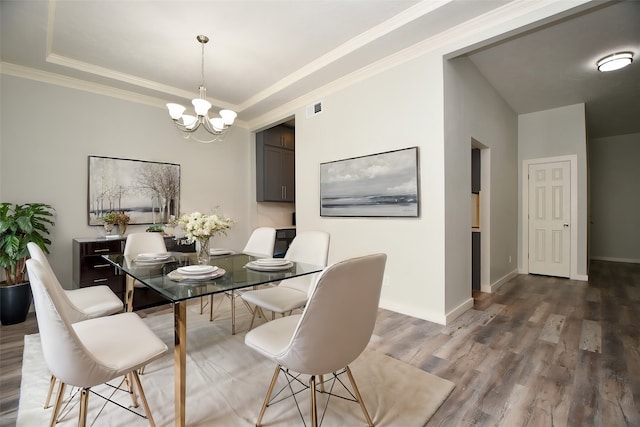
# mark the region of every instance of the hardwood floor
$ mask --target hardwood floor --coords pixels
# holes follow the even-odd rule
[[[640,265],[596,261],[591,264],[589,283],[556,278],[530,275],[519,276],[504,285],[494,294],[477,293],[474,307],[447,327],[381,309],[370,347],[454,382],[456,388],[426,426],[640,426]],[[23,336],[38,331],[34,317],[31,313],[26,323],[1,327],[0,354],[0,426],[14,426],[18,400]]]

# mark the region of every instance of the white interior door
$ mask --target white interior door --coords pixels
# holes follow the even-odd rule
[[[570,190],[570,161],[560,161],[556,162],[533,164],[529,165],[529,252],[529,273],[566,277],[570,277],[570,260],[571,248],[570,221],[571,215]]]

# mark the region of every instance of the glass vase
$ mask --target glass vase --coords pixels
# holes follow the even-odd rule
[[[198,264],[209,264],[210,250],[209,252],[210,244],[210,237],[198,237],[196,240],[196,248]]]
[[[115,224],[109,223],[104,223],[103,225],[105,230],[106,236],[110,236],[112,231],[113,231],[114,225]]]

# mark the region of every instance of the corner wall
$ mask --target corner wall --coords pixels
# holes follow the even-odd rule
[[[522,190],[522,164],[524,160],[571,155],[575,155],[577,159],[577,219],[578,223],[570,225],[577,228],[578,238],[576,279],[587,279],[587,179],[585,106],[583,103],[548,110],[520,115],[518,119],[518,188]],[[528,255],[522,250],[524,226],[520,220],[518,224],[518,264],[519,268],[523,269],[523,258]],[[523,211],[522,191],[518,192],[518,217],[523,218]]]
[[[640,168],[638,164],[640,157],[640,133],[599,138],[589,140],[590,204],[590,258],[622,262],[640,263],[640,192],[637,187],[640,182]]]
[[[517,115],[484,78],[467,57],[445,61],[445,126],[446,238],[446,302],[447,313],[451,311],[462,301],[471,297],[471,140],[474,139],[483,144],[490,152],[490,164],[482,163],[483,174],[489,172],[489,182],[481,182],[481,203],[489,203],[489,218],[481,218],[482,266],[489,269],[489,283],[481,283],[489,287],[514,272],[517,253],[517,218],[515,214],[517,205]]]

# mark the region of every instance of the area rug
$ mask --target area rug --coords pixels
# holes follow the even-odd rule
[[[231,336],[228,300],[218,297],[214,322],[208,322],[208,315],[199,315],[199,304],[189,304],[187,319],[187,386],[186,421],[188,426],[212,426],[233,427],[254,425],[275,366],[272,362],[244,345],[244,332]],[[376,426],[423,426],[453,390],[454,384],[377,352],[366,350],[351,366],[365,403]],[[42,426],[48,424],[52,409],[43,409],[50,376],[44,362],[39,334],[25,336],[22,379],[17,426]],[[141,380],[157,427],[174,425],[174,378],[172,351],[164,357],[148,365]],[[88,424],[98,426],[145,426],[149,423],[145,419],[91,394],[89,400]],[[341,399],[331,398],[322,426],[366,426],[358,404]],[[304,425],[293,401],[289,398],[268,408],[263,420],[263,426],[291,426]],[[144,319],[171,350],[173,346],[173,315],[166,311],[149,315]],[[78,397],[71,398],[71,391],[67,391],[65,398],[70,402],[58,426],[77,426]],[[299,398],[301,410],[309,426],[309,393],[300,393]],[[238,327],[240,331],[246,331],[249,320],[243,307],[239,307]],[[116,392],[115,400],[126,407],[132,405],[127,393]],[[113,389],[105,385],[92,389],[103,396],[113,393]],[[323,400],[319,400],[319,408],[323,407]],[[134,409],[142,413],[142,407]]]

